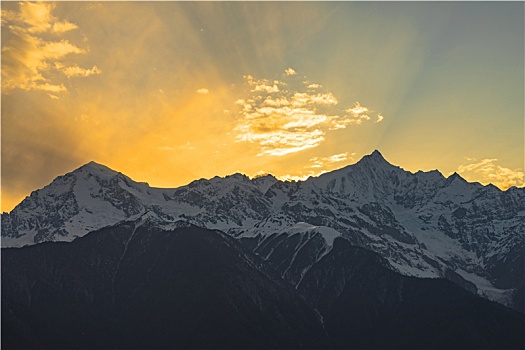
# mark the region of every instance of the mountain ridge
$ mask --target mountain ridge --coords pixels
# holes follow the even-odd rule
[[[446,278],[485,297],[508,306],[518,305],[523,291],[523,253],[521,249],[525,240],[525,189],[511,188],[505,191],[464,180],[457,174],[445,178],[438,170],[409,172],[386,161],[378,150],[356,163],[303,181],[281,181],[270,175],[251,179],[241,174],[195,180],[187,185],[171,189],[156,188],[133,180],[125,175],[95,162],[89,162],[72,172],[56,178],[50,185],[34,192],[8,214],[2,214],[2,247],[15,247],[49,241],[70,241],[87,233],[140,215],[150,211],[166,222],[186,221],[201,227],[221,230],[238,239],[277,266],[283,266],[281,272],[297,283],[331,248],[331,237],[339,236],[356,245],[378,253],[388,260],[393,269],[409,276]]]
[[[246,174],[238,172],[223,176],[214,176],[210,178],[202,178],[193,180],[186,184],[174,187],[166,187],[150,186],[147,181],[137,181],[133,180],[122,172],[113,169],[99,162],[92,160],[62,175],[58,175],[55,179],[60,178],[69,174],[85,169],[102,173],[111,174],[115,175],[120,174],[135,182],[146,185],[151,188],[168,190],[188,186],[192,183],[198,181],[209,181],[215,178],[223,179],[239,175],[253,181],[254,180],[262,178],[268,178],[277,180],[281,182],[303,182],[313,178],[318,178],[330,173],[340,171],[354,166],[363,160],[372,157],[373,160],[375,156],[377,156],[388,164],[404,171],[415,175],[422,174],[437,174],[444,179],[449,179],[452,177],[458,177],[468,183],[473,184],[478,184],[482,186],[496,189],[502,192],[506,192],[515,189],[520,189],[520,187],[512,186],[504,190],[503,190],[491,183],[484,185],[475,181],[468,181],[456,172],[454,172],[447,177],[444,176],[442,172],[437,169],[427,170],[429,171],[419,170],[413,172],[392,164],[386,160],[380,151],[376,149],[370,155],[365,155],[358,161],[356,163],[347,165],[341,168],[335,169],[325,173],[309,177],[308,179],[302,180],[296,180],[278,179],[275,175],[268,173],[251,177]],[[21,204],[19,203],[10,211],[5,211],[0,214],[8,214]],[[31,192],[35,192],[41,190],[49,185],[36,189]],[[28,198],[30,196],[26,196],[24,199]]]

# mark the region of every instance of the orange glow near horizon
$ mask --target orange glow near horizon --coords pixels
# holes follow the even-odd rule
[[[200,178],[210,178],[240,172],[252,177],[267,172],[281,179],[303,179],[352,164],[377,148],[389,162],[411,171],[439,169],[445,176],[455,171],[469,181],[490,182],[503,189],[513,186],[524,186],[523,113],[523,35],[514,29],[524,22],[516,15],[524,4],[435,4],[286,2],[280,3],[236,2],[2,2],[2,211],[9,211],[34,190],[49,184],[54,178],[93,160],[156,187],[178,187]],[[464,6],[477,15],[458,19],[456,8]],[[493,13],[505,13],[505,27]],[[435,17],[451,19],[446,28]],[[453,30],[456,35],[442,37],[443,30]]]

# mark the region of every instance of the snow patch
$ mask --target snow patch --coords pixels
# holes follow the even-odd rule
[[[464,279],[473,283],[477,286],[478,290],[478,294],[488,299],[505,305],[509,305],[512,300],[512,296],[515,290],[516,289],[501,289],[494,287],[492,283],[485,278],[482,277],[473,273],[468,272],[462,269],[458,268],[455,272],[462,276]]]

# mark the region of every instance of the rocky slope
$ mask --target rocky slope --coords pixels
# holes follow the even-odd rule
[[[2,249],[2,348],[110,349],[237,348],[325,348],[330,346],[318,315],[287,283],[267,272],[260,258],[243,249],[235,240],[221,232],[208,230],[189,225],[161,226],[154,215],[147,214],[138,219],[93,232],[71,243],[55,242],[15,249]]]
[[[150,211],[138,217],[92,232],[72,242],[50,242],[19,248],[2,248],[2,349],[52,348],[61,349],[107,349],[270,348],[274,349],[323,348],[368,349],[397,348],[441,349],[445,348],[478,349],[523,348],[523,315],[498,304],[481,298],[446,280],[408,277],[391,270],[390,263],[376,253],[352,245],[344,238],[334,237],[331,249],[305,275],[298,288],[294,288],[262,259],[221,231],[200,228],[185,222],[169,223]]]

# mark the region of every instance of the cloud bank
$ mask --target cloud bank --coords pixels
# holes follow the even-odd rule
[[[67,57],[73,54],[85,54],[88,50],[79,47],[65,39],[53,40],[49,38],[59,39],[61,34],[78,28],[77,25],[66,20],[60,20],[53,16],[52,12],[57,4],[40,2],[19,2],[18,11],[2,10],[2,26],[8,29],[7,41],[2,48],[2,89],[40,90],[55,93],[63,92],[68,89],[59,80],[51,78],[56,71],[61,72],[67,77],[85,77],[101,73],[101,69],[95,66],[90,69],[81,68],[77,65],[65,66],[62,61]],[[57,95],[50,95],[54,100]]]
[[[323,87],[319,84],[306,82],[298,83],[293,81],[291,77],[297,74],[291,67],[285,70],[283,80],[257,79],[250,75],[244,76],[248,90],[247,96],[235,101],[239,118],[234,130],[237,142],[249,142],[259,147],[258,155],[281,156],[301,151],[319,146],[325,139],[327,132],[348,127],[350,125],[359,125],[370,120],[370,110],[356,102],[353,108],[340,108],[338,99],[330,91],[318,91]],[[378,114],[376,122],[383,121],[383,116]]]

